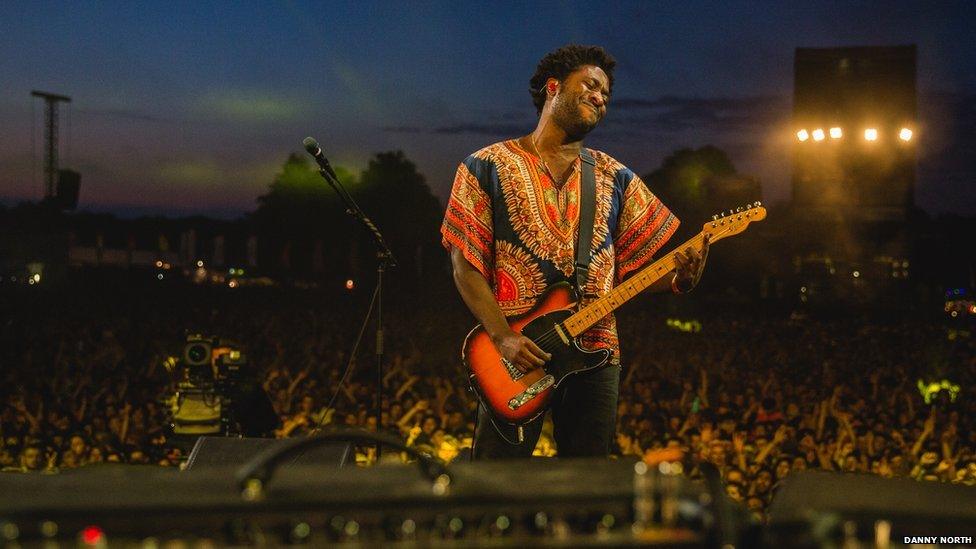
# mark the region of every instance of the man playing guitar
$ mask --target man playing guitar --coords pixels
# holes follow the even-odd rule
[[[508,318],[528,312],[552,284],[576,280],[577,240],[580,229],[582,162],[591,163],[595,182],[595,217],[581,223],[592,223],[589,263],[581,298],[583,304],[607,294],[614,286],[645,265],[673,234],[680,222],[647,188],[639,176],[603,152],[583,148],[582,140],[605,116],[613,85],[614,59],[600,47],[567,45],[544,56],[530,82],[530,92],[540,117],[532,134],[488,146],[471,155],[458,167],[441,232],[444,245],[450,252],[456,286],[506,365],[511,365],[514,379],[543,366],[553,356],[510,326]],[[570,375],[552,390],[550,401],[558,456],[607,456],[614,434],[619,383],[620,361],[615,320],[610,313],[579,337],[585,348],[612,350],[610,365]],[[526,424],[515,441],[494,429],[488,411],[481,404],[473,453],[475,458],[530,457],[541,431],[541,417]],[[649,288],[653,291],[689,292],[700,277],[708,244],[706,239],[699,250],[692,247],[675,253],[673,275],[662,277]]]

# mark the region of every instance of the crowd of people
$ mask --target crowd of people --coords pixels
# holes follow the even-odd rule
[[[275,437],[301,437],[333,424],[392,432],[417,449],[448,461],[468,458],[477,406],[460,363],[459,346],[471,320],[457,297],[449,293],[410,303],[389,303],[384,312],[387,331],[382,410],[378,428],[373,405],[376,388],[372,341],[368,332],[346,373],[368,295],[259,289],[241,291],[172,287],[121,295],[118,290],[9,293],[0,331],[0,466],[6,471],[53,472],[102,462],[180,466],[187,451],[170,433],[170,402],[179,376],[166,365],[181,354],[186,332],[234,339],[245,350],[248,366],[269,396],[280,422]],[[698,475],[698,463],[711,462],[721,470],[729,496],[760,515],[780,483],[794,472],[812,468],[976,485],[976,345],[967,327],[914,316],[855,314],[826,316],[744,306],[716,314],[706,295],[649,297],[619,314],[623,366],[614,455],[630,458],[669,448],[682,450],[691,476]],[[535,455],[559,455],[549,430],[545,430]],[[945,379],[960,389],[930,393],[919,387]],[[371,463],[374,453],[368,446],[358,450],[357,462]]]

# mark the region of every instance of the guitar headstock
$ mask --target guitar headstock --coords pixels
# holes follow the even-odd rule
[[[737,208],[733,211],[723,212],[719,215],[714,215],[711,221],[704,224],[702,232],[709,236],[709,243],[714,242],[723,238],[743,232],[751,222],[764,220],[766,216],[766,210],[759,201]]]

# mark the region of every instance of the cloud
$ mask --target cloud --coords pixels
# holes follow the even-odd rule
[[[409,133],[413,134],[422,133],[426,133],[428,130],[418,127],[420,126],[400,125],[402,126],[388,126],[380,127],[380,131],[381,130],[385,132],[396,133]]]
[[[510,135],[523,133],[526,130],[524,125],[508,123],[463,123],[446,126],[436,127],[432,133],[441,134],[448,134],[452,135],[459,134],[492,135]]]
[[[489,123],[461,122],[452,124],[426,128],[411,125],[397,126],[387,126],[380,128],[384,131],[394,133],[430,134],[451,135],[467,134],[496,136],[501,135],[507,136],[525,133],[527,128],[526,124],[504,123]]]
[[[711,131],[739,131],[760,129],[790,116],[790,99],[785,96],[752,96],[736,98],[728,97],[686,97],[667,95],[652,99],[636,98],[621,98],[613,100],[610,107],[614,113],[623,113],[624,117],[610,116],[607,121],[609,125],[633,127],[653,132],[678,132],[691,129],[699,129]]]
[[[210,115],[236,122],[251,123],[262,123],[295,120],[302,111],[307,109],[306,104],[301,101],[289,98],[276,97],[266,93],[234,90],[206,95],[200,99],[197,106],[199,111],[206,115]]]
[[[159,122],[168,122],[173,119],[159,117],[147,114],[139,111],[123,109],[77,109],[72,112],[77,114],[126,119],[142,121]]]

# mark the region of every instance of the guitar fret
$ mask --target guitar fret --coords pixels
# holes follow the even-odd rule
[[[611,312],[625,303],[675,269],[676,265],[672,253],[668,254],[642,269],[633,276],[612,290],[605,296],[589,304],[566,319],[563,324],[574,338]],[[736,219],[729,219],[727,227],[725,219],[711,223],[711,231],[707,225],[704,230],[675,249],[682,250],[688,247],[699,247],[702,243],[707,230],[712,242],[741,231],[737,225],[746,225],[751,221],[758,221],[765,218],[765,212],[757,206],[757,211],[750,210]],[[746,222],[741,224],[744,215]]]

